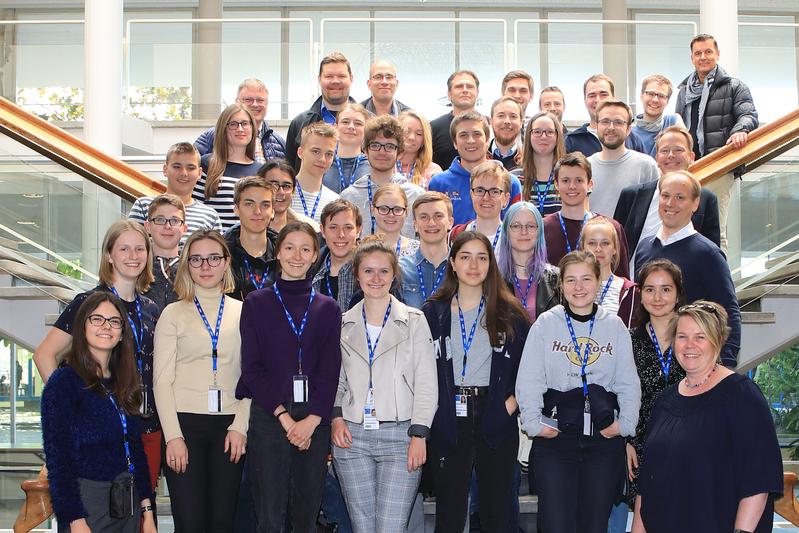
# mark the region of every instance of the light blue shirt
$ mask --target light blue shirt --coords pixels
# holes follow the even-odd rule
[[[434,284],[439,275],[446,269],[447,261],[443,261],[436,267],[422,255],[421,249],[417,249],[414,254],[405,256],[399,259],[399,263],[402,274],[402,287],[401,292],[403,303],[408,306],[420,309],[424,300],[432,295]],[[422,294],[418,268],[421,268],[426,295]],[[443,283],[443,273],[442,278]]]

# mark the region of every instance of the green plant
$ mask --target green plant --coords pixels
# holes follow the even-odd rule
[[[81,271],[74,267],[70,264],[62,261],[58,261],[56,266],[58,272],[72,278],[80,280],[83,278]],[[76,259],[71,262],[75,265],[80,266],[80,259]]]
[[[771,407],[778,430],[792,438],[790,445],[790,458],[794,460],[799,459],[799,345],[785,350],[758,367],[754,381],[759,385]]]

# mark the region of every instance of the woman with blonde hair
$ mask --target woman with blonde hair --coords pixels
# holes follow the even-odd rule
[[[241,372],[241,343],[239,325],[242,303],[227,295],[235,286],[230,266],[231,258],[223,237],[214,230],[198,230],[191,234],[184,247],[175,280],[175,290],[180,300],[165,307],[157,325],[155,337],[155,397],[163,423],[166,446],[165,473],[170,492],[172,512],[176,531],[207,531],[232,532],[246,446],[250,399],[236,399],[235,391]]]
[[[215,131],[218,132],[214,139],[212,152],[201,156],[201,166],[203,173],[194,188],[192,198],[201,201],[214,208],[219,215],[225,232],[239,221],[235,213],[233,200],[235,184],[242,177],[256,175],[261,165],[255,161],[255,148],[258,138],[255,132],[255,122],[250,112],[244,105],[236,103],[229,106],[221,113],[217,121]]]
[[[557,211],[561,208],[558,192],[555,188],[554,181],[554,168],[556,163],[566,154],[562,127],[558,118],[548,112],[542,112],[531,117],[525,130],[523,142],[522,175],[518,176],[523,183],[522,192],[522,198],[526,201],[532,202],[543,216]]]
[[[400,114],[398,118],[405,132],[405,149],[399,154],[397,162],[397,171],[403,175],[407,180],[426,189],[429,182],[433,175],[442,172],[442,168],[433,162],[432,131],[429,122],[418,112],[411,110],[406,110]]]

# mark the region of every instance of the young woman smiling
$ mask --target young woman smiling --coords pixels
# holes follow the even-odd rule
[[[371,211],[377,227],[377,232],[383,234],[383,239],[395,252],[398,257],[415,254],[419,247],[419,241],[401,235],[401,231],[408,216],[408,202],[406,194],[398,184],[390,183],[381,186],[375,191]]]
[[[242,373],[236,393],[238,397],[252,398],[249,429],[250,454],[247,465],[257,522],[260,531],[276,532],[285,531],[287,512],[293,531],[314,531],[323,492],[327,457],[330,445],[330,419],[339,379],[341,360],[341,312],[335,300],[314,290],[309,272],[319,256],[319,241],[313,228],[305,222],[290,222],[280,232],[275,243],[278,272],[273,286],[250,294],[245,301],[242,316]]]

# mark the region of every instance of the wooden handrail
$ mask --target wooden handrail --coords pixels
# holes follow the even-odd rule
[[[793,144],[799,141],[799,108],[774,121],[753,131],[748,137],[747,143],[742,149],[735,149],[729,144],[694,162],[688,169],[705,185],[740,166],[760,161],[769,155],[773,157],[791,148]]]
[[[142,196],[153,196],[166,192],[166,186],[125,163],[93,147],[89,144],[16,105],[5,98],[0,97],[0,131],[37,152],[104,188],[130,201]]]
[[[799,525],[799,503],[794,495],[794,489],[797,483],[797,475],[792,472],[784,472],[784,491],[782,497],[775,501],[774,506],[775,512],[790,522],[794,525]]]

